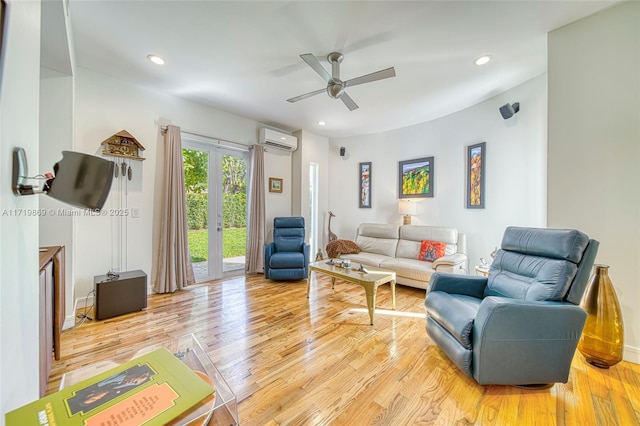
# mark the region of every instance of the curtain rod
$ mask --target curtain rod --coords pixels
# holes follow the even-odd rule
[[[180,131],[189,135],[202,137],[208,139],[215,140],[220,146],[221,142],[227,144],[231,144],[244,149],[250,149],[252,145],[248,145],[240,143],[219,138],[199,133],[187,130],[181,128]],[[165,125],[160,127],[162,136],[166,133],[169,126]]]

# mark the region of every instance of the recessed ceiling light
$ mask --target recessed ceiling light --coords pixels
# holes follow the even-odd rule
[[[473,63],[476,65],[481,66],[487,64],[492,59],[491,55],[484,55],[474,59]]]
[[[150,54],[147,57],[150,61],[158,65],[163,65],[165,64],[165,60],[161,57],[156,55]]]
[[[317,124],[321,126],[327,125],[326,124],[326,122],[324,121],[318,121],[318,122]]]

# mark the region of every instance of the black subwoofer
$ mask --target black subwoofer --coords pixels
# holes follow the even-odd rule
[[[94,277],[95,303],[96,320],[100,320],[144,309],[147,305],[147,274],[140,270],[119,273],[119,276],[100,275]]]

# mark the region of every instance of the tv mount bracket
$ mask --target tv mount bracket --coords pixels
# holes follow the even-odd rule
[[[26,154],[24,148],[16,147],[13,152],[13,164],[12,187],[14,194],[19,196],[45,193],[46,192],[37,186],[28,184],[28,180],[39,180],[48,179],[48,176],[42,176],[28,177],[28,168]]]

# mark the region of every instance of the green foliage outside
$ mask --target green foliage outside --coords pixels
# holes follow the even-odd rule
[[[205,193],[207,190],[208,172],[208,163],[209,157],[207,153],[198,150],[182,149],[185,180],[185,185],[188,193]],[[233,193],[246,192],[246,161],[240,158],[226,155],[224,155],[222,160],[223,182],[223,193]]]
[[[227,193],[223,194],[223,228],[240,228],[246,226],[246,194],[241,192],[234,194]],[[204,229],[208,228],[207,211],[208,206],[207,193],[186,193],[187,215],[187,225],[190,230]]]
[[[190,230],[208,228],[207,212],[208,206],[207,200],[208,170],[208,163],[209,157],[207,153],[198,150],[182,149],[185,179],[185,184],[187,191],[186,199],[187,207],[187,223]],[[246,226],[246,161],[237,157],[224,155],[222,159],[223,183],[223,228],[241,228]]]
[[[182,149],[185,178],[188,233],[188,241],[192,262],[199,262],[208,260],[208,192],[209,155],[205,152],[196,150]],[[235,257],[244,255],[246,250],[246,210],[247,206],[246,193],[246,161],[237,157],[224,155],[222,159],[223,191],[223,258]]]
[[[208,193],[193,193],[187,192],[186,196],[187,212],[187,221],[188,229],[204,229],[208,228],[207,213],[208,202],[207,197]]]
[[[208,154],[202,151],[186,149],[182,149],[183,159],[183,163],[185,179],[185,186],[188,193],[203,193],[207,191],[208,165]]]
[[[225,229],[230,228],[244,228],[246,225],[246,208],[247,204],[246,199],[246,194],[242,191],[237,193],[223,193],[223,226]]]
[[[231,228],[223,230],[223,258],[226,258],[245,255],[246,239],[246,228]],[[191,257],[192,262],[199,262],[208,260],[208,230],[204,229],[202,230],[190,230],[188,233],[188,240]]]

